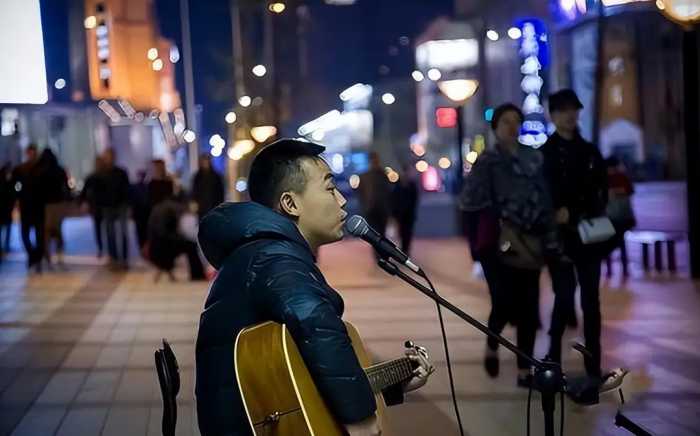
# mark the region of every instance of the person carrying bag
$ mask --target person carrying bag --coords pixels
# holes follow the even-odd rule
[[[498,142],[495,147],[483,152],[466,178],[459,204],[467,219],[467,234],[473,258],[481,262],[488,285],[492,305],[488,323],[490,329],[500,334],[509,322],[517,326],[517,344],[527,354],[532,356],[539,319],[539,276],[546,252],[556,247],[557,240],[552,208],[542,169],[543,159],[538,151],[517,142],[523,115],[519,108],[511,104],[504,104],[494,111],[492,126]],[[492,378],[499,374],[498,344],[490,338],[487,342],[484,365],[487,372]],[[517,385],[525,387],[530,383],[528,362],[519,358]]]

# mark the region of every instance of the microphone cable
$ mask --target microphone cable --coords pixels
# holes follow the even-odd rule
[[[533,387],[533,385],[532,387],[533,382],[532,380],[528,389],[527,409],[526,420],[526,427],[527,425],[526,435],[529,436],[531,435],[531,403]]]
[[[454,384],[451,361],[450,356],[442,311],[440,304],[437,301],[435,302],[437,309],[445,353],[449,380],[452,398],[456,416],[461,436],[464,436],[464,432],[458,405]],[[426,280],[430,288],[435,295],[439,295],[426,273],[421,268],[419,275]]]
[[[560,421],[560,436],[564,436],[564,429],[565,409],[564,411],[565,403],[565,395],[563,389],[560,395],[560,407],[561,411],[560,412],[561,416]]]

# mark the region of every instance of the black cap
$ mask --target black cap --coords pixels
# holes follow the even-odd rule
[[[550,95],[549,98],[549,111],[550,113],[572,107],[578,109],[582,109],[583,105],[579,99],[576,93],[571,89],[563,89],[559,91]]]

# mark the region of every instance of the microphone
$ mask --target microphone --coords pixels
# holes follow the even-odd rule
[[[408,256],[404,253],[391,241],[384,237],[371,227],[368,224],[364,218],[358,215],[354,215],[346,221],[344,225],[346,232],[362,239],[367,242],[383,257],[391,258],[404,265],[416,273],[422,273],[421,268],[414,264]]]

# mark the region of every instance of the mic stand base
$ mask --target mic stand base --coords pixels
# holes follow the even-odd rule
[[[533,388],[541,392],[542,406],[545,417],[545,436],[554,436],[554,421],[555,399],[556,393],[565,391],[565,378],[560,365],[554,362],[538,360],[528,355],[507,339],[496,333],[480,322],[464,312],[445,299],[402,271],[396,264],[380,257],[378,264],[382,269],[391,275],[397,276],[431,299],[483,333],[529,363],[535,368],[533,380]]]

